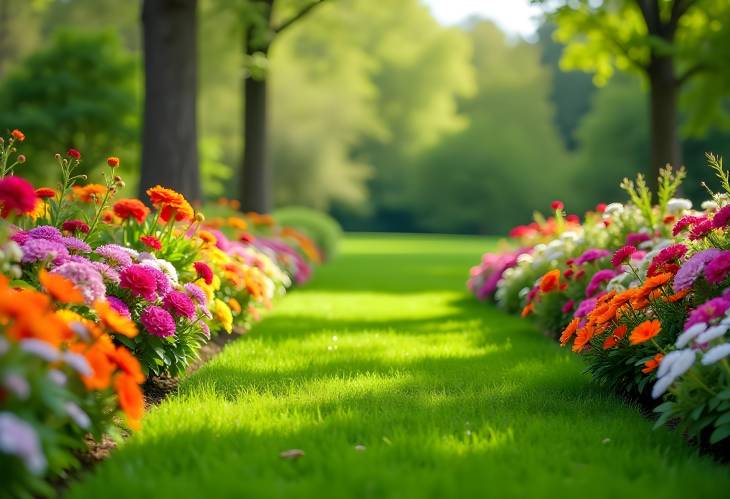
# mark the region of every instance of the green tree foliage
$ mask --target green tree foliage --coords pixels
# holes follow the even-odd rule
[[[463,110],[470,123],[467,128],[448,137],[435,147],[423,154],[417,174],[411,177],[415,185],[413,200],[424,228],[436,231],[458,231],[492,233],[504,232],[513,225],[529,221],[533,209],[547,206],[553,200],[569,193],[568,179],[571,173],[571,162],[563,147],[553,120],[553,110],[549,101],[550,77],[548,71],[539,64],[539,51],[535,46],[522,42],[515,44],[508,43],[503,34],[491,23],[481,22],[471,28],[477,81],[477,96],[465,104]]]
[[[138,115],[139,111],[136,84],[136,58],[122,48],[119,38],[111,32],[89,33],[63,31],[57,33],[47,47],[35,52],[14,68],[0,86],[0,129],[21,128],[29,138],[24,146],[31,160],[25,174],[31,173],[39,180],[48,180],[55,169],[47,168],[55,152],[65,152],[67,148],[73,147],[82,151],[85,166],[90,167],[102,161],[105,156],[112,153],[119,155],[137,139]]]

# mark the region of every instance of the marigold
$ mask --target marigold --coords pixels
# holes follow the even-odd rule
[[[143,223],[150,210],[138,199],[121,199],[114,204],[113,207],[114,214],[123,220],[126,220],[131,218],[135,219],[138,223]]]
[[[582,328],[578,331],[573,345],[572,347],[572,351],[577,353],[582,351],[589,342],[594,335],[594,331],[591,325],[589,324]]]
[[[181,194],[173,190],[158,185],[147,190],[146,193],[149,197],[151,202],[156,208],[166,204],[171,204],[179,202],[183,197]]]
[[[201,230],[197,232],[197,235],[204,243],[212,245],[216,245],[217,241],[217,237],[210,232],[205,230]]]
[[[520,314],[523,318],[528,316],[533,310],[534,306],[532,302],[530,302],[522,309],[521,314]]]
[[[227,303],[233,313],[238,314],[240,313],[242,309],[240,303],[234,298],[228,298]]]
[[[55,273],[50,273],[43,269],[39,272],[39,281],[43,287],[53,299],[61,303],[74,304],[80,304],[84,303],[84,297],[82,293],[71,281],[59,274]]]
[[[82,380],[88,390],[102,390],[108,388],[111,382],[111,377],[116,367],[110,361],[102,344],[96,344],[83,354],[87,361],[93,372],[90,376],[82,376]]]
[[[643,373],[648,374],[657,369],[664,357],[663,353],[657,353],[653,358],[649,360],[644,363],[645,367],[642,370]]]
[[[623,324],[614,329],[611,335],[606,338],[603,344],[603,348],[606,349],[612,348],[617,345],[620,340],[625,337],[628,327]]]
[[[97,300],[93,306],[99,320],[107,329],[133,339],[138,333],[137,325],[131,319],[120,314],[106,301]]]
[[[114,168],[118,167],[120,164],[120,159],[117,157],[112,156],[107,158],[107,163],[109,167]]]
[[[130,376],[136,383],[140,384],[144,382],[145,378],[138,360],[130,351],[123,347],[117,347],[110,356],[114,363],[123,371]]]
[[[580,320],[579,318],[574,318],[568,325],[562,333],[560,337],[560,342],[561,346],[565,346],[576,331],[578,327]]]
[[[20,142],[24,141],[25,139],[25,134],[18,129],[14,129],[13,131],[12,129],[11,135],[14,139]]]
[[[644,289],[652,290],[661,286],[665,284],[673,278],[673,274],[668,272],[658,274],[652,277],[647,278],[642,287]]]
[[[540,289],[542,293],[547,293],[553,290],[560,285],[560,269],[554,269],[545,274],[542,278],[540,282]]]
[[[173,218],[177,221],[189,220],[193,220],[195,216],[195,213],[191,205],[183,198],[182,200],[176,203],[163,205],[160,214],[160,219],[166,222]]]
[[[118,397],[120,406],[127,417],[128,424],[131,428],[136,430],[140,428],[140,422],[144,414],[144,401],[141,389],[136,381],[131,375],[124,373],[119,373],[115,379],[114,384]]]
[[[629,338],[631,345],[637,345],[647,341],[658,335],[661,331],[661,323],[657,320],[646,320],[633,329]]]
[[[80,186],[74,185],[72,189],[74,194],[78,199],[80,201],[86,203],[93,203],[100,204],[104,195],[107,191],[106,187],[100,184],[88,184],[84,186]]]

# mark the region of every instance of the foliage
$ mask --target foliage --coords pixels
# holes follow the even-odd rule
[[[311,238],[323,253],[326,260],[328,260],[336,256],[339,242],[342,236],[342,230],[337,221],[324,213],[303,207],[290,206],[278,209],[273,214],[278,223],[284,226],[290,226],[295,227]]]

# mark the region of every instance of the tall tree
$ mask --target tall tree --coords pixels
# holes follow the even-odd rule
[[[565,68],[586,70],[595,73],[595,82],[603,84],[616,69],[638,72],[649,86],[650,160],[650,178],[654,179],[665,164],[681,165],[682,159],[679,132],[678,106],[680,93],[686,86],[699,79],[730,79],[730,66],[728,62],[730,39],[730,3],[725,0],[562,0],[553,15],[558,27],[556,34],[558,40],[568,45],[562,61]],[[715,85],[715,93],[723,94],[722,86]],[[556,3],[544,0],[534,0],[549,5]]]
[[[197,94],[197,0],[144,0],[142,12],[145,82],[144,116],[142,146],[142,168],[139,188],[141,193],[151,186],[162,184],[183,193],[189,200],[200,200],[201,194],[198,154],[196,100]]]
[[[243,25],[243,45],[246,69],[243,82],[243,136],[244,148],[240,172],[240,185],[239,194],[243,209],[261,212],[270,212],[272,207],[272,175],[268,150],[268,93],[267,64],[269,52],[272,44],[281,33],[297,23],[326,0],[309,0],[305,3],[297,2],[295,6],[290,4],[281,9],[281,0],[244,0],[241,11],[241,17]],[[291,11],[283,21],[276,24],[274,10],[281,11]]]

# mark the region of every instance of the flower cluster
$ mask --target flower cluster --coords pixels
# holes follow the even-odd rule
[[[270,215],[229,213],[223,222],[207,222],[180,193],[158,185],[147,190],[148,199],[116,198],[125,185],[117,173],[122,161],[117,157],[108,157],[101,183],[80,183],[86,178],[75,173],[81,161],[81,153],[71,148],[65,156],[57,155],[61,179],[56,187],[35,188],[14,171],[26,158],[12,158],[25,136],[16,129],[8,140],[0,142],[0,379],[0,458],[14,479],[7,487],[11,495],[47,494],[46,479],[73,463],[72,451],[83,448],[86,434],[99,437],[121,422],[133,430],[140,426],[144,407],[141,385],[148,376],[178,376],[186,370],[212,335],[242,331],[294,283],[304,283],[320,260],[318,248],[296,229],[280,227]]]
[[[480,300],[491,297],[505,310],[532,318],[540,328],[583,357],[595,382],[627,392],[641,400],[655,400],[655,411],[660,414],[658,426],[671,419],[692,437],[714,444],[730,436],[730,333],[730,192],[715,194],[696,211],[689,200],[672,198],[685,173],[673,172],[667,167],[660,176],[656,204],[652,204],[652,195],[641,176],[635,182],[624,180],[622,185],[631,201],[600,206],[586,214],[582,224],[555,230],[550,240],[542,239],[516,254],[485,255],[483,262],[506,262],[501,265],[482,265],[471,270],[470,286]],[[709,154],[710,165],[721,178],[728,178],[720,159]],[[485,288],[485,277],[497,282]]]

